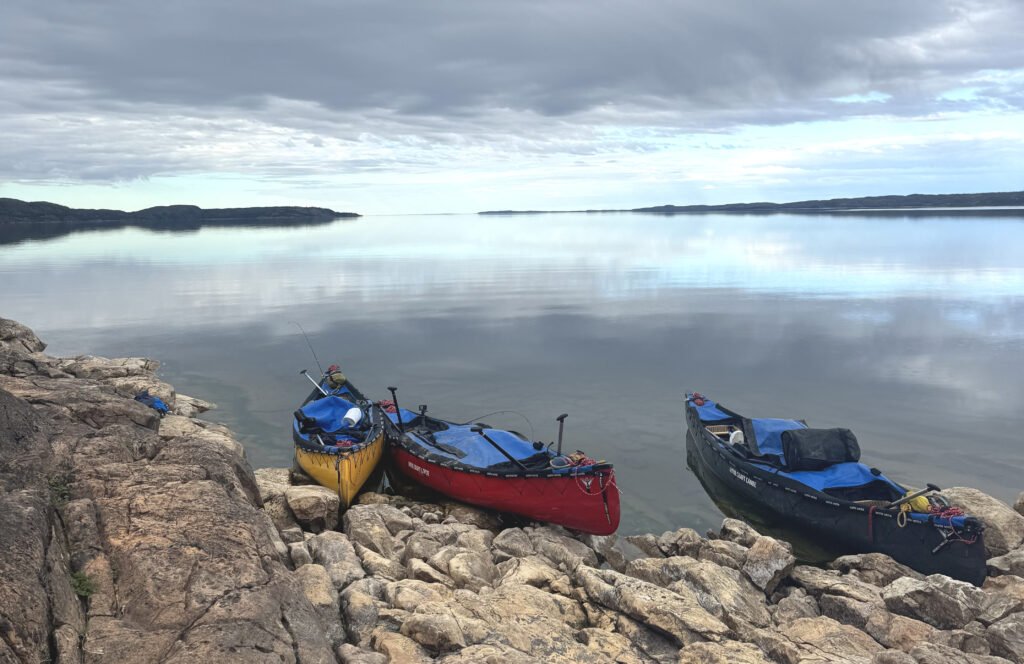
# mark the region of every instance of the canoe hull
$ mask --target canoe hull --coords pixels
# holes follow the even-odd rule
[[[552,477],[494,476],[480,472],[470,472],[440,465],[413,455],[398,445],[392,444],[390,454],[400,472],[417,482],[457,500],[482,507],[517,514],[531,519],[557,524],[589,534],[604,535],[613,534],[619,525],[620,513],[619,492],[615,484],[614,469],[608,469],[597,474],[575,477],[567,475]]]
[[[837,500],[812,489],[803,490],[732,455],[704,428],[694,408],[687,406],[686,417],[692,448],[689,456],[698,474],[711,474],[716,481],[745,501],[757,505],[777,521],[817,539],[830,549],[842,553],[880,552],[924,574],[941,573],[979,586],[986,577],[985,550],[982,534],[972,543],[956,541],[943,545],[943,534],[934,525],[910,521],[902,528],[893,510],[878,510]]]
[[[355,451],[346,451],[336,454],[311,451],[295,445],[295,459],[298,466],[318,483],[337,493],[341,502],[341,508],[347,508],[382,458],[385,445],[383,432],[379,431],[374,438]]]

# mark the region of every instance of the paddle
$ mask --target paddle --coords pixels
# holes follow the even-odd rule
[[[561,456],[562,443],[564,426],[564,422],[568,415],[567,413],[564,413],[556,418],[559,423],[559,430],[557,448],[557,456]]]
[[[396,412],[399,429],[400,433],[405,433],[404,429],[404,425],[402,421],[401,414],[397,398],[396,392],[397,388],[390,386],[386,389],[391,393],[395,408]]]
[[[899,506],[913,499],[932,491],[940,491],[941,489],[936,485],[929,483],[926,488],[911,494],[905,496],[899,500],[890,503],[882,509],[891,509]]]
[[[322,388],[318,382],[311,377],[306,369],[302,369],[299,373],[307,377],[316,387],[324,396],[328,396],[328,393]]]
[[[518,460],[512,456],[502,447],[483,433],[483,427],[479,426],[475,426],[470,429],[471,431],[480,435],[496,449],[511,461],[518,465],[524,471],[528,471],[527,467]]]

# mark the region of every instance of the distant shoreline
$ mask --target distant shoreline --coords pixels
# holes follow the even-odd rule
[[[133,212],[104,209],[77,209],[46,202],[26,202],[9,198],[0,198],[0,245],[32,239],[49,239],[80,231],[108,230],[133,227],[162,231],[194,231],[207,227],[271,227],[327,224],[339,219],[361,217],[358,213],[336,211],[324,208],[291,206],[210,209],[189,205],[159,206]]]
[[[205,209],[192,205],[157,206],[133,212],[108,209],[78,209],[47,202],[29,202],[8,198],[0,198],[0,225],[17,224],[84,224],[92,227],[130,225],[152,228],[169,229],[180,227],[188,229],[208,225],[246,225],[254,221],[277,224],[321,222],[341,218],[361,216],[352,212],[338,212],[326,208],[289,206]]]
[[[572,212],[577,213],[600,213],[623,212],[662,214],[680,214],[714,212],[730,212],[760,214],[782,212],[802,213],[847,212],[885,213],[892,212],[922,212],[948,210],[953,211],[972,209],[983,211],[1004,211],[1024,208],[1024,191],[962,194],[920,194],[810,200],[785,203],[760,202],[713,205],[671,205],[626,209],[555,211],[534,210],[530,211],[506,210],[478,212],[482,215],[506,215]]]

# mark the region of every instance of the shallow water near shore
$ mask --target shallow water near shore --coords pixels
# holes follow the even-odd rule
[[[547,214],[506,217],[467,215],[370,217],[311,227],[212,229],[181,233],[118,229],[0,245],[0,315],[31,326],[54,355],[148,356],[163,362],[160,375],[182,392],[220,405],[204,417],[225,423],[238,434],[254,467],[290,465],[289,415],[311,387],[298,370],[317,368],[299,324],[323,366],[336,362],[363,392],[382,399],[394,384],[405,408],[425,404],[437,416],[463,421],[498,410],[514,411],[482,418],[548,442],[557,438],[556,416],[566,411],[565,447],[614,462],[623,497],[622,534],[717,526],[723,516],[686,465],[682,392],[696,389],[746,415],[805,418],[812,426],[853,428],[866,462],[905,484],[971,485],[1011,503],[1024,486],[1024,411],[1024,217],[983,217],[942,212],[933,216]]]

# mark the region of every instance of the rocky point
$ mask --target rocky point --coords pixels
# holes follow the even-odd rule
[[[989,577],[980,588],[939,575],[923,576],[881,554],[845,555],[824,568],[798,564],[789,546],[731,518],[705,536],[686,528],[657,535],[593,537],[540,523],[507,528],[491,513],[453,502],[430,503],[371,493],[339,515],[337,496],[290,469],[252,469],[231,430],[196,417],[213,405],[178,393],[156,376],[157,362],[143,359],[55,358],[27,327],[0,318],[0,663],[339,662],[343,664],[591,662],[601,664],[864,662],[900,664],[1024,662],[1024,521],[1022,499],[1012,508],[971,488],[951,491],[955,501],[991,512]],[[144,388],[172,407],[166,418],[132,398]]]

